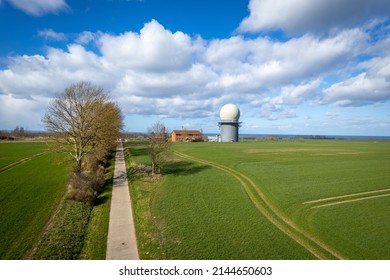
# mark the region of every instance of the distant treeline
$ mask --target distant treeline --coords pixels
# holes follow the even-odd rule
[[[18,125],[15,129],[11,130],[0,130],[0,140],[10,141],[17,140],[39,139],[49,138],[51,134],[49,132],[33,131],[27,130],[23,127],[19,127]]]
[[[7,141],[27,140],[42,139],[42,140],[47,139],[52,139],[55,134],[45,131],[34,131],[28,130],[21,126],[21,127],[17,126],[15,129],[11,130],[5,130],[7,129],[0,130],[0,140]],[[125,139],[135,140],[139,140],[144,141],[142,140],[147,139],[147,133],[139,133],[123,132],[122,134],[122,138]]]

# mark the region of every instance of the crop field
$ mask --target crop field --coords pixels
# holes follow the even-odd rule
[[[66,190],[66,182],[69,172],[68,165],[59,163],[58,156],[47,152],[45,143],[35,142],[16,142],[14,143],[0,143],[0,214],[1,218],[0,229],[1,242],[0,243],[0,259],[16,259],[27,258],[27,254],[39,237],[43,230],[46,223]]]
[[[153,193],[150,205],[160,251],[163,258],[174,259],[390,259],[390,162],[390,141],[306,140],[301,142],[271,141],[228,143],[179,143],[173,145],[174,159],[164,169],[165,176],[162,185]],[[134,158],[145,160],[144,156],[135,153]]]

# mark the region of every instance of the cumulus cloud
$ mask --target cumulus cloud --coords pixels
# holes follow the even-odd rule
[[[52,29],[41,29],[43,30],[38,30],[38,36],[43,38],[47,40],[60,41],[64,41],[67,39],[65,34],[60,32],[56,32]]]
[[[8,68],[0,72],[0,91],[6,94],[10,94],[18,98],[30,99],[31,97],[40,96],[52,97],[59,93],[68,85],[81,80],[87,80],[99,83],[106,81],[109,77],[104,72],[104,68],[101,67],[100,60],[94,53],[87,51],[81,46],[72,44],[68,46],[67,51],[51,48],[48,51],[47,56],[36,55],[30,56],[25,55],[12,58]]]
[[[6,0],[16,8],[24,12],[29,15],[38,17],[47,14],[56,14],[61,11],[69,10],[69,6],[66,4],[65,0],[49,0],[51,1],[43,0]]]
[[[338,83],[336,83],[324,90],[320,103],[334,103],[340,106],[362,106],[379,102],[384,102],[390,100],[390,56],[382,58],[375,58],[361,64],[361,67],[367,68],[367,70],[355,76]]]
[[[142,106],[138,106],[136,111],[145,114],[157,114],[168,104],[180,106],[191,98],[195,101],[204,94],[208,82],[216,76],[205,64],[193,63],[192,59],[197,51],[198,39],[192,38],[181,32],[172,33],[155,21],[150,21],[139,33],[131,32],[118,35],[83,33],[75,40],[80,43],[70,43],[65,50],[58,48],[48,48],[46,55],[18,56],[10,58],[7,68],[0,71],[0,92],[10,98],[32,100],[37,97],[53,97],[70,84],[82,80],[87,80],[105,87],[112,91],[112,95],[118,100],[122,99],[134,101],[141,100],[145,102]],[[88,50],[81,43],[87,44],[91,40],[95,40],[99,49],[98,54]],[[194,103],[199,105],[204,101],[200,99]],[[129,104],[132,108],[135,104]]]
[[[118,67],[150,71],[172,71],[183,70],[191,68],[193,47],[191,39],[189,36],[181,32],[177,32],[173,33],[165,28],[154,19],[141,29],[139,33],[129,32],[117,36],[106,34],[101,36],[99,41],[100,49],[106,63]]]
[[[319,79],[305,83],[302,83],[297,85],[293,84],[288,85],[284,86],[279,90],[279,95],[272,97],[265,94],[248,96],[248,101],[253,107],[258,108],[257,115],[270,120],[284,119],[288,118],[292,118],[296,117],[296,106],[305,102],[310,102],[315,99],[318,93],[318,88],[321,82]]]
[[[39,107],[43,111],[47,103],[42,101],[54,97],[70,84],[83,80],[91,81],[110,90],[114,99],[119,102],[126,113],[181,118],[206,118],[214,115],[224,103],[233,102],[253,110],[255,115],[272,120],[297,117],[299,105],[306,102],[312,104],[335,104],[341,106],[361,106],[389,100],[390,63],[388,45],[389,36],[373,43],[367,31],[358,28],[346,29],[326,37],[308,34],[281,42],[265,37],[246,38],[242,36],[207,41],[197,37],[192,37],[182,32],[172,32],[153,19],[137,32],[133,31],[117,34],[82,32],[65,49],[49,47],[44,55],[23,55],[10,58],[7,67],[0,71],[0,96],[6,104],[27,104]],[[359,56],[370,56],[364,63],[359,61]],[[337,83],[330,82],[329,76],[338,77]],[[88,45],[92,42],[96,44],[92,51]],[[12,111],[11,106],[3,110]]]
[[[319,0],[315,1],[295,0],[283,1],[285,0],[250,0],[249,7],[250,15],[242,21],[238,29],[240,32],[260,32],[278,30],[282,30],[289,34],[303,34],[307,32],[322,33],[326,33],[332,29],[336,28],[350,28],[366,22],[379,17],[388,17],[390,10],[390,2],[386,0],[373,0],[369,1],[363,0]]]
[[[315,80],[304,84],[294,85],[289,85],[282,88],[280,96],[274,98],[274,103],[278,104],[297,105],[309,100],[313,99],[316,93],[321,81],[319,80]]]
[[[170,117],[179,118],[203,118],[216,115],[216,110],[215,109],[220,107],[221,103],[221,97],[213,97],[205,99],[183,96],[177,96],[170,98],[151,98],[140,96],[124,95],[116,99],[122,104],[125,113],[145,115],[154,115],[166,118]]]
[[[187,96],[194,95],[199,98],[206,95],[210,96],[211,92],[207,90],[208,84],[216,78],[218,75],[205,66],[200,64],[194,64],[190,69],[183,71],[168,72],[163,74],[152,72],[147,75],[141,72],[132,71],[125,74],[118,83],[116,90],[121,94],[129,94],[151,98],[156,97],[168,98],[185,95]]]
[[[250,92],[271,89],[295,80],[303,79],[307,80],[344,67],[353,57],[360,53],[366,48],[367,34],[357,28],[340,32],[334,37],[321,39],[312,35],[306,35],[283,42],[276,42],[264,37],[253,39],[244,39],[240,37],[233,37],[228,39],[211,41],[205,52],[203,60],[220,74],[219,79],[215,81],[216,88],[227,88],[243,92]]]

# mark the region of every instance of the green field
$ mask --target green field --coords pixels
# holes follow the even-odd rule
[[[150,206],[150,229],[156,244],[146,249],[157,251],[156,257],[171,259],[378,259],[390,259],[390,152],[390,141],[306,140],[301,142],[269,141],[234,143],[186,143],[174,144],[174,158],[164,169],[165,175],[160,185],[154,188],[143,189],[142,184],[136,183],[132,192],[139,198],[147,199]],[[133,161],[146,162],[145,154],[138,147],[129,147]],[[148,259],[148,254],[143,255],[141,247],[141,256]],[[136,221],[137,226],[142,223]]]
[[[69,174],[69,166],[66,164],[60,164],[58,156],[51,153],[46,153],[46,144],[38,142],[22,142],[20,143],[0,143],[0,214],[1,218],[0,229],[1,242],[0,245],[0,259],[15,259],[28,258],[28,254],[38,239],[51,215],[57,206],[66,190],[66,184]]]
[[[149,164],[146,148],[140,144],[127,146],[130,183],[136,223],[139,251],[142,259],[374,259],[390,259],[390,145],[390,141],[307,140],[299,142],[271,141],[228,143],[174,143],[171,159],[163,169],[164,177],[150,177],[137,173],[136,164]],[[59,204],[66,190],[66,182],[70,173],[69,164],[59,164],[58,156],[46,151],[46,143],[23,142],[19,143],[0,143],[0,214],[2,218],[0,225],[0,259],[21,259],[30,257],[31,249],[37,244],[49,219]],[[81,258],[104,259],[111,180],[108,172],[107,187],[93,212]]]

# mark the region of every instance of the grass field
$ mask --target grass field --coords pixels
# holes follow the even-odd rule
[[[31,142],[19,143],[5,142],[1,144],[0,164],[0,168],[2,168],[9,164],[38,154],[44,152],[45,144],[41,142]]]
[[[26,142],[24,143],[0,143],[0,214],[1,218],[0,229],[1,242],[0,245],[0,259],[19,259],[27,257],[27,254],[37,240],[49,218],[61,199],[66,189],[66,181],[69,175],[69,166],[65,164],[59,164],[58,157],[50,153],[46,153],[46,143]]]
[[[160,185],[145,192],[140,187],[133,191],[143,194],[149,199],[152,235],[155,237],[160,257],[171,259],[308,259],[320,258],[331,259],[390,259],[390,182],[390,141],[308,140],[300,142],[275,141],[232,143],[182,143],[174,145],[175,159],[163,170],[166,174]],[[146,162],[145,155],[138,149],[133,152],[133,160]]]
[[[62,156],[50,151],[46,143],[40,142],[2,142],[0,146],[0,214],[2,218],[0,225],[1,242],[0,247],[0,259],[105,259],[113,173],[115,158],[111,159],[105,176],[106,182],[93,207],[89,204],[64,199],[68,179],[71,174],[71,162],[64,162]]]

